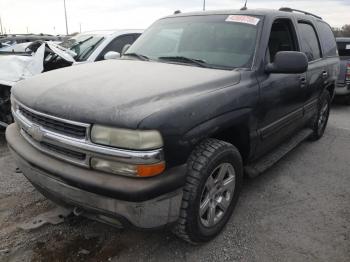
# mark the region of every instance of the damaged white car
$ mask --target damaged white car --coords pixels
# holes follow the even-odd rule
[[[51,42],[36,41],[26,46],[24,52],[11,52],[0,54],[0,127],[6,127],[9,123],[13,122],[10,99],[11,87],[19,81],[49,71],[65,67],[83,63],[99,61],[107,59],[115,59],[119,57],[124,46],[132,44],[142,33],[142,30],[116,30],[112,31],[98,31],[82,33],[70,38],[59,44]]]

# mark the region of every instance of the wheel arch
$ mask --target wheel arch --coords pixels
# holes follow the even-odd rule
[[[336,85],[334,81],[333,83],[329,84],[326,88],[326,89],[329,93],[330,95],[332,101],[335,95],[335,85]]]
[[[250,136],[251,130],[251,108],[243,108],[219,116],[213,119],[211,119],[199,125],[192,129],[184,135],[184,140],[189,141],[192,145],[194,147],[200,143],[205,139],[212,138],[224,141],[234,145],[240,153],[244,162],[250,157],[251,151],[251,140]]]

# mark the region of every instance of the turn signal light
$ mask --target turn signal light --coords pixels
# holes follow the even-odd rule
[[[150,165],[138,165],[137,168],[137,175],[140,177],[150,177],[158,175],[162,173],[165,169],[165,162],[161,162],[156,164]]]

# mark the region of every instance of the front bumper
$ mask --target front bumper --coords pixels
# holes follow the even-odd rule
[[[338,96],[350,95],[350,84],[345,84],[347,83],[342,84],[338,83],[335,89],[335,94]]]
[[[63,203],[73,208],[78,207],[83,209],[87,214],[109,223],[115,219],[125,225],[130,224],[135,227],[147,229],[160,227],[174,222],[178,219],[182,196],[182,189],[185,179],[185,166],[176,167],[168,170],[156,177],[140,179],[113,175],[82,168],[51,157],[39,151],[30,145],[22,136],[17,128],[16,124],[11,124],[6,131],[6,137],[10,148],[19,166],[28,180],[46,196],[55,202]]]

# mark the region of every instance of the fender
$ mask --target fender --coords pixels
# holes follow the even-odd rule
[[[192,128],[187,132],[183,136],[180,141],[181,144],[192,148],[198,144],[202,140],[210,137],[214,137],[218,134],[233,127],[238,126],[245,127],[249,129],[249,141],[250,149],[249,156],[255,151],[255,146],[257,142],[258,137],[256,129],[254,127],[255,118],[252,117],[252,108],[247,107],[238,109],[225,113],[214,118],[208,120]]]

